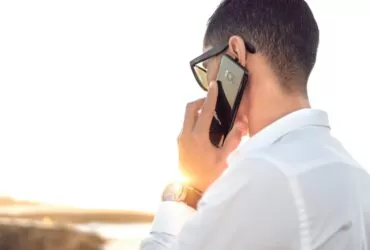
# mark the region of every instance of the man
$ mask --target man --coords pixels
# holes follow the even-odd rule
[[[207,67],[207,81],[197,79],[208,92],[207,98],[190,103],[187,107],[183,128],[178,140],[181,170],[190,178],[189,183],[170,187],[164,191],[163,200],[155,219],[150,237],[142,242],[141,250],[258,250],[262,249],[307,250],[315,249],[326,250],[370,250],[370,181],[368,175],[331,134],[327,116],[324,111],[311,109],[307,93],[307,82],[315,63],[319,38],[319,29],[309,6],[302,0],[225,0],[219,6],[209,20],[204,39],[204,48],[209,58],[202,63]],[[214,148],[209,140],[209,129],[214,111],[218,91],[215,83],[220,57],[224,53],[230,55],[249,71],[249,81],[238,114],[238,119],[222,148]],[[242,134],[249,134],[250,139],[239,147]],[[225,43],[225,49],[216,51],[221,45]]]

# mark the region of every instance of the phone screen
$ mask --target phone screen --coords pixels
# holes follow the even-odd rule
[[[221,146],[225,138],[232,128],[240,103],[244,90],[247,84],[248,75],[245,69],[237,62],[228,55],[223,55],[221,61],[219,71],[217,76],[218,94],[214,118],[213,119],[210,132],[210,138],[212,143],[216,146]]]

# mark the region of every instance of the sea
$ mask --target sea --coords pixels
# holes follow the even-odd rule
[[[90,224],[78,225],[77,227],[82,230],[95,232],[100,234],[106,238],[110,239],[104,250],[138,250],[142,240],[149,235],[150,228],[150,224],[110,224],[92,223]]]

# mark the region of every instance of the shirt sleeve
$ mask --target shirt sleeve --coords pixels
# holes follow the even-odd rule
[[[171,235],[177,235],[180,231],[187,220],[192,217],[195,212],[195,210],[184,203],[180,202],[170,201],[165,201],[160,204],[158,211],[153,222],[151,233],[165,233]]]
[[[141,243],[140,249],[145,250],[153,250],[168,249],[172,245],[183,226],[194,214],[195,210],[184,203],[171,201],[166,201],[161,203],[155,216],[150,234],[150,236]]]
[[[361,185],[361,189],[360,189],[362,196],[361,195],[362,202],[364,221],[364,231],[365,229],[364,236],[366,237],[367,241],[367,246],[369,249],[370,245],[370,194],[369,196],[370,188],[370,175],[366,173],[362,175],[364,176],[362,183],[365,185]]]
[[[240,167],[236,166],[233,170],[222,176],[205,194],[199,204],[198,209],[185,224],[177,236],[164,233],[152,233],[151,237],[144,241],[141,250],[212,250],[249,249],[253,250],[266,249],[293,249],[298,246],[299,242],[294,242],[294,238],[300,241],[297,229],[297,214],[291,194],[290,188],[283,175],[275,169],[260,161],[243,161]],[[249,171],[245,171],[246,163]],[[254,164],[252,169],[249,164]]]

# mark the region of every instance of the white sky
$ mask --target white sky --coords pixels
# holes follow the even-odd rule
[[[0,167],[1,171],[0,194],[10,194],[21,198],[36,199],[56,203],[64,203],[87,207],[104,207],[152,210],[156,207],[163,185],[177,174],[176,136],[181,127],[184,107],[187,102],[202,95],[192,77],[188,62],[201,52],[202,38],[207,19],[218,4],[219,0],[155,1],[117,1],[75,0],[53,1],[14,1],[0,1]],[[314,107],[321,108],[329,112],[334,134],[338,136],[357,160],[370,170],[370,155],[366,149],[370,137],[368,129],[370,125],[369,112],[370,105],[369,88],[370,28],[370,0],[365,0],[310,0],[321,31],[321,41],[317,64],[310,82],[310,96]]]

